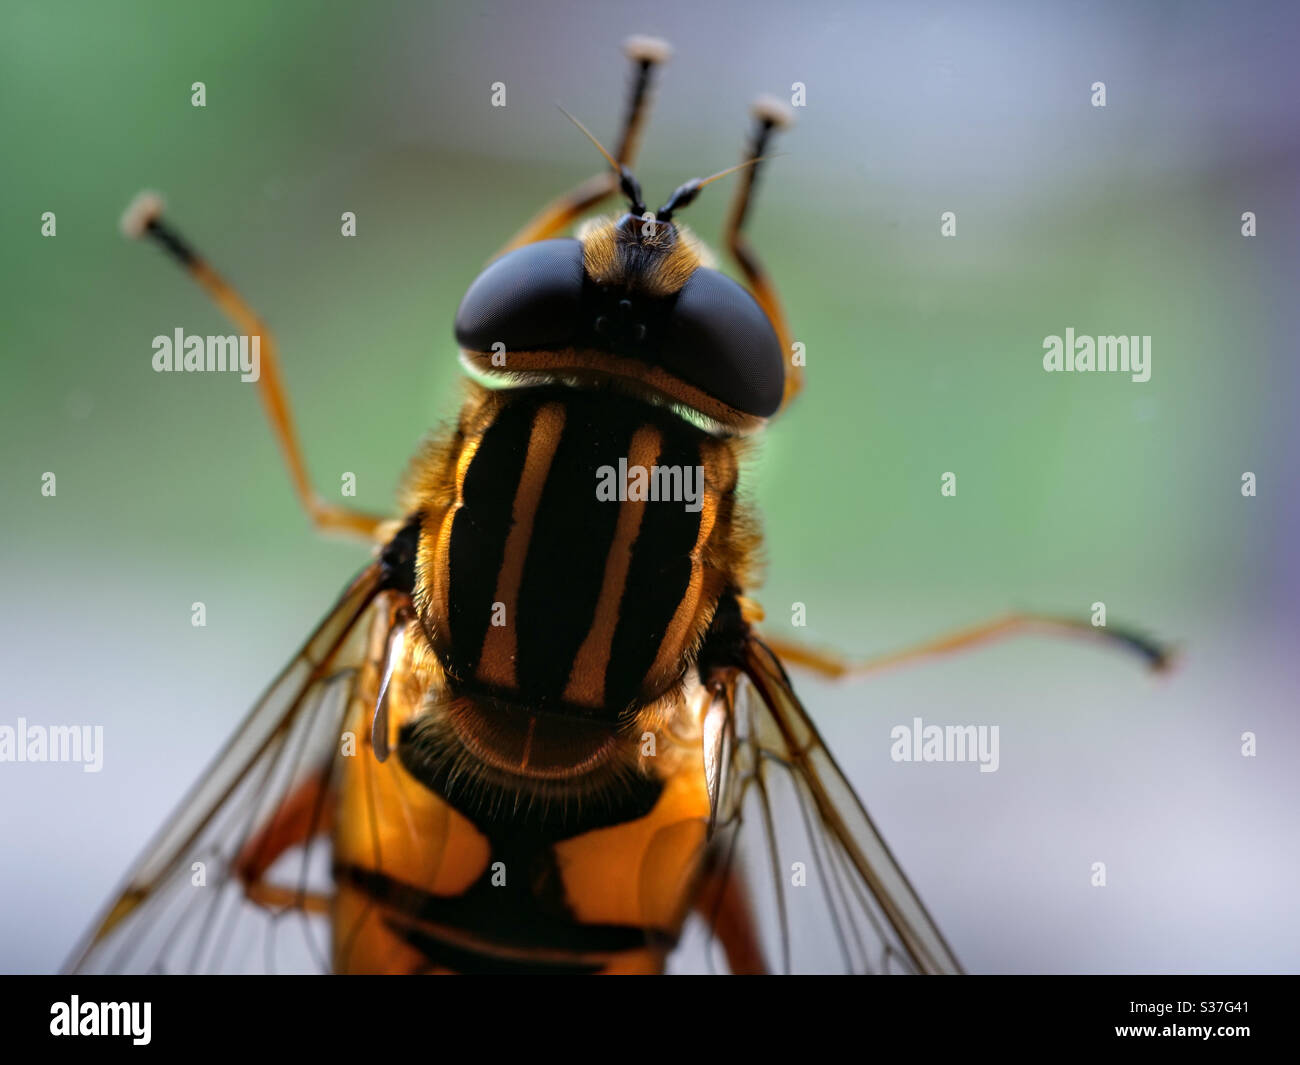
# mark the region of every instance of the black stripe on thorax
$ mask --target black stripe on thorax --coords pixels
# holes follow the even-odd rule
[[[491,614],[533,422],[544,402],[561,402],[565,409],[564,428],[546,475],[525,560],[514,616],[505,618],[516,634],[516,691],[492,693],[541,710],[566,711],[563,696],[575,658],[592,625],[622,503],[597,499],[598,471],[627,459],[633,433],[648,423],[658,431],[662,447],[653,464],[693,471],[701,462],[702,431],[667,411],[618,393],[551,386],[520,390],[511,396],[483,436],[464,476],[463,505],[454,520],[449,559],[450,656],[446,663],[460,690],[475,691],[475,674]],[[702,516],[675,499],[646,502],[640,530],[635,540],[604,685],[605,705],[598,715],[612,721],[637,700],[668,625],[690,582],[690,557]]]
[[[633,433],[644,418],[644,409],[570,390],[565,397],[566,413],[565,427],[542,494],[525,563],[517,610],[518,642],[517,677],[520,695],[525,704],[544,709],[561,701],[576,654],[591,627],[618,516],[618,504],[598,500],[596,491],[599,468],[626,456]]]
[[[639,534],[634,544],[605,679],[606,706],[622,709],[640,700],[644,679],[655,659],[671,619],[688,590],[692,567],[690,555],[700,532],[701,512],[687,510],[683,501],[647,502]],[[666,439],[656,464],[691,471],[702,462],[699,441],[680,433]]]
[[[474,675],[490,620],[506,539],[511,528],[513,503],[519,485],[536,408],[536,403],[508,404],[485,430],[461,484],[462,504],[453,521],[449,554],[450,579],[448,600],[450,644],[444,663],[453,677],[469,678]]]

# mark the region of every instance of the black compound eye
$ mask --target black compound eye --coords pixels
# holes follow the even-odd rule
[[[573,341],[583,289],[584,268],[582,244],[576,239],[552,239],[520,247],[490,264],[471,284],[460,305],[455,319],[455,334],[459,345],[467,350],[488,352],[495,343],[503,343],[508,351],[561,347]]]
[[[680,292],[670,318],[660,359],[665,369],[715,398],[745,413],[761,417],[769,417],[779,408],[784,388],[784,363],[780,343],[765,313],[751,295],[736,282],[715,270],[697,267]]]

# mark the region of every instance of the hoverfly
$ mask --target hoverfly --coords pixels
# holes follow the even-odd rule
[[[261,338],[263,396],[298,495],[317,526],[362,534],[377,552],[269,689],[136,866],[73,963],[80,970],[244,971],[271,966],[344,972],[641,973],[662,971],[690,915],[701,917],[735,973],[792,967],[792,940],[812,898],[836,945],[835,963],[852,971],[960,972],[959,963],[797,699],[781,659],[835,676],[847,670],[834,658],[758,636],[750,587],[757,526],[737,495],[742,443],[793,401],[803,382],[776,290],[743,233],[764,155],[789,112],[760,99],[724,236],[744,283],[715,270],[709,252],[676,217],[714,178],[686,181],[652,212],[632,171],[656,71],[669,55],[664,43],[637,37],[626,44],[634,74],[621,136],[602,171],[537,214],[469,286],[454,323],[469,392],[454,427],[431,438],[413,460],[397,520],[385,521],[326,503],[314,494],[295,436],[270,334],[246,304],[164,219],[156,197],[132,205],[123,226],[163,246],[248,335]],[[1116,638],[1071,621],[1016,615],[862,667],[947,650],[1038,625]],[[561,235],[616,191],[628,200],[626,213],[585,222],[574,238]],[[597,490],[605,470],[647,471],[659,494],[630,472],[613,498]],[[788,867],[803,860],[817,886],[793,902]],[[804,829],[800,851],[783,842],[784,816]],[[1118,635],[1158,665],[1163,652],[1142,639]]]

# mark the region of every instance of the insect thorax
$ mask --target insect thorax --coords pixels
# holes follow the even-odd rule
[[[427,501],[421,532],[417,600],[425,627],[456,694],[486,696],[536,711],[617,726],[679,682],[721,593],[734,582],[737,466],[733,442],[714,438],[670,412],[608,390],[591,391],[554,386],[482,394],[468,406],[455,440],[440,458],[446,501]]]

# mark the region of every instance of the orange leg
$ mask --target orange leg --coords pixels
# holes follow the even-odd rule
[[[333,804],[329,800],[327,773],[322,771],[306,779],[288,796],[266,824],[243,846],[234,863],[234,871],[244,885],[245,895],[250,901],[269,910],[299,909],[309,913],[328,914],[332,901],[330,897],[272,883],[265,879],[266,873],[279,857],[287,851],[329,831]]]
[[[267,327],[233,288],[212,269],[162,217],[163,204],[158,197],[146,193],[137,198],[123,216],[123,230],[131,237],[150,236],[169,252],[212,298],[219,308],[250,338],[257,337],[260,351],[260,375],[257,382],[271,425],[287,464],[295,492],[311,520],[319,529],[344,531],[372,539],[384,519],[323,500],[312,487],[294,425],[286,392],[282,382],[275,342]]]
[[[752,108],[757,125],[741,165],[750,164],[741,173],[726,226],[724,242],[740,267],[756,300],[765,312],[777,335],[786,361],[786,378],[781,410],[801,391],[803,384],[803,366],[792,362],[792,336],[775,287],[743,233],[743,227],[753,199],[755,184],[763,164],[760,160],[765,154],[773,131],[790,125],[793,120],[790,110],[774,98],[761,97]]]
[[[805,647],[797,643],[763,635],[763,642],[787,665],[798,666],[832,679],[853,679],[920,659],[964,650],[1003,638],[1038,632],[1099,640],[1110,646],[1126,649],[1141,656],[1152,669],[1158,671],[1168,668],[1172,660],[1171,650],[1129,630],[1106,627],[1095,627],[1085,621],[1025,613],[1010,613],[985,623],[915,646],[856,663],[849,662],[838,654]]]
[[[722,945],[731,973],[738,975],[764,975],[767,971],[761,949],[755,920],[743,882],[733,871],[720,866],[720,855],[714,853],[707,857],[694,904],[697,912],[707,921]]]
[[[653,38],[633,37],[625,42],[624,51],[633,62],[634,78],[617,151],[614,157],[621,166],[631,166],[636,157],[649,108],[650,93],[655,69],[670,59],[671,49],[666,43]],[[556,236],[618,189],[620,177],[610,169],[588,179],[547,205],[502,248],[497,257],[521,246]]]

